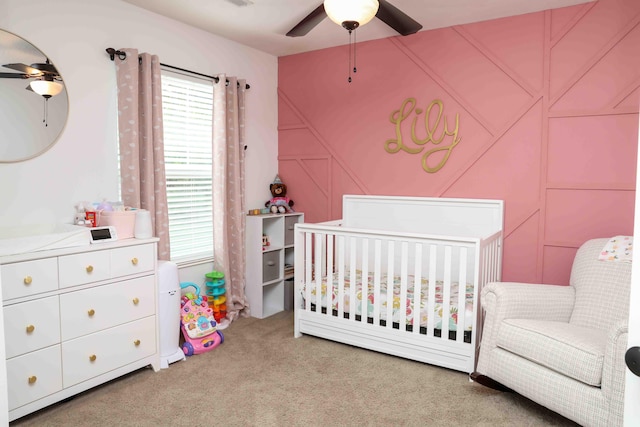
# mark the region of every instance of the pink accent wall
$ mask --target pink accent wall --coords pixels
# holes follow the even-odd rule
[[[419,196],[489,198],[506,200],[503,280],[567,284],[574,252],[586,239],[633,233],[640,76],[640,0],[601,0],[583,5],[357,44],[357,71],[351,84],[347,83],[348,45],[279,58],[279,173],[299,211],[304,211],[308,223],[340,218],[342,194],[378,194]],[[432,110],[429,123],[436,137],[442,133],[445,116],[450,131],[458,114],[460,140],[441,169],[433,174],[423,171],[421,159],[428,149],[451,145],[454,136],[446,135],[440,144],[417,145],[411,141],[411,121],[416,119],[415,138],[426,139],[425,110],[436,98],[443,102],[443,118],[436,127],[437,108]],[[407,98],[416,98],[415,108],[399,126],[404,145],[421,153],[385,152],[385,141],[396,138],[396,125],[389,119]],[[430,155],[426,162],[432,167],[444,159],[445,150]]]

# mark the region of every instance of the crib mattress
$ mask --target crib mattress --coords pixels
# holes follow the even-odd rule
[[[414,311],[414,276],[408,275],[406,300],[402,304],[400,293],[401,289],[401,276],[393,276],[393,297],[392,320],[395,324],[400,322],[401,306],[406,312],[406,324],[413,326],[416,315]],[[331,277],[323,277],[321,285],[321,306],[327,309],[327,287],[328,279],[332,281],[331,292],[331,310],[337,311],[340,305],[338,283],[338,274],[334,273]],[[448,325],[448,331],[456,331],[460,311],[458,305],[459,285],[454,281],[451,285]],[[418,315],[420,327],[427,327],[429,315],[428,304],[429,281],[422,277],[421,282],[420,310]],[[442,329],[443,293],[443,281],[436,281],[435,285],[434,320],[435,329]],[[465,295],[465,306],[463,312],[465,319],[465,331],[471,331],[473,322],[473,284],[466,284]],[[370,318],[374,316],[375,298],[373,273],[367,276],[366,304],[367,310],[366,316]],[[383,274],[380,281],[380,299],[382,303],[380,310],[380,320],[387,321],[388,282],[386,274]],[[356,316],[362,316],[363,280],[362,271],[357,270],[355,279],[356,293]],[[344,295],[342,303],[343,312],[349,313],[350,307],[350,292],[351,282],[348,272],[344,278]],[[315,284],[311,284],[312,302],[317,302]],[[304,286],[302,292],[304,298],[305,293]]]

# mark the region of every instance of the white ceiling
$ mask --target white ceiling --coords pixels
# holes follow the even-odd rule
[[[345,30],[326,18],[305,36],[293,38],[284,35],[320,4],[321,0],[123,0],[129,3],[202,29],[276,56],[281,56],[347,44],[349,36]],[[389,0],[390,3],[423,25],[422,31],[456,25],[534,12],[589,2],[595,0]],[[364,41],[399,35],[380,20],[375,19],[357,30],[357,41]]]

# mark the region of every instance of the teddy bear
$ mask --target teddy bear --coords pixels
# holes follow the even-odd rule
[[[285,183],[284,185],[277,174],[274,180],[270,185],[269,188],[272,195],[271,199],[265,203],[265,207],[269,209],[271,213],[284,213],[293,212],[294,201],[290,199],[286,195],[287,189]]]

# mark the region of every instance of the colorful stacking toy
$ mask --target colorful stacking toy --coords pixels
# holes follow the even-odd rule
[[[214,271],[209,273],[205,274],[206,280],[206,294],[208,297],[209,305],[213,311],[214,318],[218,323],[226,317],[227,311],[225,291],[225,286],[224,274],[218,271]]]

